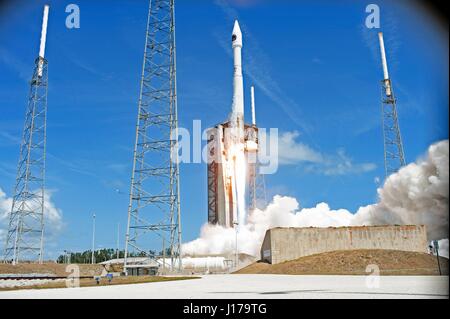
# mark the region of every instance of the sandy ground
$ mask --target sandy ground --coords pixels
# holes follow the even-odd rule
[[[185,299],[190,298],[194,299],[215,298],[227,299],[266,298],[401,298],[449,298],[448,276],[380,276],[379,287],[370,288],[367,284],[367,279],[374,277],[360,276],[310,276],[288,275],[259,275],[243,274],[241,275],[208,275],[196,280],[149,283],[129,285],[75,288],[29,290],[6,291],[0,292],[0,298],[114,298],[147,298],[164,299],[168,298]],[[376,281],[369,282],[376,285]]]
[[[389,250],[360,250],[336,251],[307,256],[294,260],[272,265],[267,263],[257,262],[237,271],[240,274],[275,274],[298,275],[363,275],[367,274],[366,269],[368,265],[377,265],[381,275],[412,275],[416,276],[429,275],[439,275],[439,270],[436,256],[423,253]],[[449,259],[440,257],[440,262],[441,270],[443,275],[448,275],[449,271]]]

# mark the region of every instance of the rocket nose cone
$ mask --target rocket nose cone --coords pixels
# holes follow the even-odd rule
[[[238,20],[235,20],[235,21],[232,33],[235,34],[241,34],[240,26],[239,25]]]
[[[232,33],[232,47],[238,46],[242,47],[242,33],[239,24],[237,20],[235,20],[235,21]]]

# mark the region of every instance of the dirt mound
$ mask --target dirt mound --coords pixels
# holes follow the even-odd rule
[[[51,274],[60,277],[69,275],[66,271],[67,264],[47,263],[40,264],[36,263],[20,263],[16,265],[8,264],[4,264],[0,263],[0,274]],[[104,265],[96,264],[93,265],[89,264],[77,264],[80,268],[80,276],[89,276],[100,275],[104,269]]]
[[[367,275],[366,266],[373,264],[379,267],[381,275],[439,275],[438,265],[436,256],[423,253],[389,250],[346,250],[344,251],[336,251],[307,256],[294,260],[273,265],[262,262],[257,262],[235,272],[237,274],[281,274],[318,275],[322,274],[333,275]],[[440,262],[442,273],[448,275],[448,259],[441,257]]]

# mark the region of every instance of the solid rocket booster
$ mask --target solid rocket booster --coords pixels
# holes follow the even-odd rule
[[[254,90],[254,86],[251,86],[251,109],[252,121],[252,125],[256,125],[255,108],[255,103]]]
[[[231,120],[235,123],[238,128],[243,130],[244,103],[243,87],[242,64],[242,57],[241,53],[242,47],[242,33],[238,22],[236,19],[232,33],[232,45],[234,61],[233,88],[232,115]]]
[[[49,9],[49,5],[45,5],[44,8],[42,26],[40,43],[39,58],[38,72],[38,76],[42,77],[43,67],[43,60],[45,55],[46,37],[47,33],[48,17]]]
[[[383,35],[382,31],[378,33],[379,38],[380,48],[381,57],[383,70],[384,80],[386,88],[386,95],[390,97],[392,93],[391,90],[389,75],[388,70],[386,56],[384,42]]]

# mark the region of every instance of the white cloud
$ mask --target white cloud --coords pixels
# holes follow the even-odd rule
[[[300,135],[298,131],[291,132],[284,132],[278,135],[278,160],[279,164],[284,165],[292,165],[297,164],[301,162],[307,162],[318,163],[323,161],[322,155],[318,152],[314,150],[307,145],[296,140]],[[261,148],[261,153],[266,154],[266,147],[268,140],[269,136],[263,130],[259,136]]]
[[[62,211],[56,207],[52,200],[52,195],[51,191],[45,190],[44,211],[44,220],[45,228],[44,232],[46,241],[50,240],[56,237],[61,231],[64,225],[62,218]],[[9,215],[11,210],[12,202],[12,198],[7,196],[4,191],[0,187],[0,255],[2,255],[5,242],[9,219]]]
[[[299,141],[300,133],[297,131],[279,133],[278,142],[278,161],[279,165],[302,165],[305,171],[329,176],[340,175],[359,174],[368,172],[374,170],[377,166],[373,163],[354,163],[352,159],[346,154],[344,149],[340,149],[334,154],[324,154],[314,149],[306,144]],[[261,129],[259,137],[262,154],[268,154],[266,148],[270,135]]]
[[[346,155],[344,149],[339,149],[336,155],[328,159],[323,167],[317,169],[325,175],[331,176],[332,175],[338,175],[359,174],[368,172],[376,169],[376,164],[372,163],[353,163],[352,159]]]

